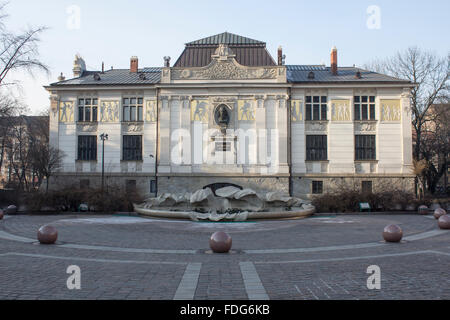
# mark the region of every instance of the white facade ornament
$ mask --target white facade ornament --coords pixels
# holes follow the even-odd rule
[[[350,100],[332,100],[331,103],[331,120],[334,121],[351,121],[350,102]]]
[[[241,121],[254,121],[255,119],[255,110],[253,100],[238,100],[238,120]]]
[[[198,121],[204,123],[208,123],[209,118],[208,105],[208,100],[193,100],[191,104],[191,121]]]
[[[100,121],[103,122],[118,122],[119,120],[119,101],[101,101],[100,108]]]
[[[65,123],[70,122],[74,122],[74,102],[72,101],[61,101],[60,104],[60,122],[64,122]]]
[[[401,111],[400,100],[398,99],[396,100],[382,100],[380,101],[381,107],[380,109],[381,113],[380,117],[381,121],[390,122],[397,121],[401,121]]]
[[[291,100],[291,120],[294,122],[298,122],[303,121],[303,101],[301,100]]]
[[[285,77],[284,67],[249,67],[241,65],[235,60],[235,56],[227,45],[221,44],[216,51],[216,54],[212,55],[212,60],[210,64],[204,67],[182,68],[171,68],[171,80],[241,80],[264,79],[274,79]],[[283,72],[277,72],[278,69],[283,69]]]
[[[154,100],[149,100],[147,101],[146,102],[146,113],[145,120],[148,122],[153,122],[151,123],[157,122],[157,114],[156,101]]]

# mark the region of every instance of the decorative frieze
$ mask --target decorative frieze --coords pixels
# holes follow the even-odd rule
[[[334,121],[351,121],[350,100],[344,99],[340,100],[332,100],[331,103],[331,120]]]
[[[241,121],[254,121],[255,119],[255,107],[253,102],[255,101],[251,100],[239,100],[238,103],[238,120]]]
[[[120,102],[117,100],[102,100],[100,104],[100,121],[103,122],[119,122],[119,108]]]
[[[154,100],[147,100],[146,102],[145,121],[150,123],[154,123],[157,122],[157,102]]]
[[[305,125],[305,131],[308,132],[315,132],[326,133],[328,129],[328,122],[326,121],[307,121]]]
[[[122,132],[125,133],[139,133],[143,132],[143,124],[141,123],[135,123],[131,122],[129,123],[122,123]]]
[[[385,99],[387,100],[380,100],[380,106],[381,104],[380,113],[381,111],[380,117],[381,121],[390,122],[402,121],[401,120],[401,105],[400,100],[396,99],[397,100],[389,100]]]
[[[70,122],[74,122],[74,102],[72,101],[61,101],[60,103],[59,114],[59,118],[60,122],[66,123]]]
[[[77,132],[82,133],[92,133],[97,132],[98,128],[98,127],[97,123],[83,123],[81,124],[77,124]]]
[[[202,100],[193,100],[191,103],[191,121],[196,121],[204,123],[208,123],[209,119],[209,101],[204,99]]]
[[[363,121],[359,122],[355,122],[355,131],[356,133],[375,132],[377,127],[377,123],[373,121],[368,121],[366,122]]]
[[[294,122],[299,122],[303,121],[303,101],[301,100],[291,100],[291,121]]]

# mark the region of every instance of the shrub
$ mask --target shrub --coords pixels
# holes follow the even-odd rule
[[[312,203],[316,208],[317,212],[342,213],[356,212],[359,211],[359,202],[365,202],[369,203],[373,211],[388,211],[397,210],[396,206],[400,206],[403,211],[410,204],[417,206],[419,203],[416,199],[413,193],[408,192],[401,190],[389,190],[372,193],[364,193],[360,191],[348,189],[342,189],[334,192],[316,196],[312,199]],[[421,204],[425,203],[422,200]]]
[[[46,193],[40,192],[32,192],[24,195],[21,202],[23,204],[31,211],[39,211],[45,207],[50,207],[55,209],[58,211],[77,211],[80,204],[84,203],[89,205],[91,211],[100,212],[127,211],[133,211],[133,203],[138,203],[144,201],[138,193],[127,193],[123,192],[119,189],[110,188],[102,194],[102,190],[97,189],[81,190],[72,188],[55,191],[50,191]]]

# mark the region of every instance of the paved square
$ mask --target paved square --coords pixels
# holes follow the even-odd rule
[[[175,220],[146,219],[137,217],[73,215],[43,216],[6,216],[0,223],[0,299],[156,299],[160,300],[183,299],[203,300],[266,299],[276,300],[281,299],[315,300],[330,299],[450,299],[450,231],[440,230],[432,217],[415,215],[367,215],[316,217],[300,220],[260,221],[240,223],[203,223]],[[209,235],[218,230],[227,231],[233,238],[232,252],[228,254],[211,254],[208,245]],[[39,245],[35,236],[39,227],[48,223],[57,228],[59,235],[57,245]],[[381,234],[385,225],[396,223],[404,230],[404,242],[397,244],[389,244],[382,241]],[[367,286],[367,268],[372,265],[380,266],[381,273],[381,289],[369,290]],[[80,289],[69,290],[67,267],[77,265],[81,269]]]

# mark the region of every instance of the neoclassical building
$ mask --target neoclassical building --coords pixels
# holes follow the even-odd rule
[[[413,83],[353,67],[338,67],[336,47],[332,49],[330,65],[287,65],[280,46],[276,61],[272,58],[263,42],[228,33],[223,33],[188,43],[178,60],[171,66],[169,57],[164,57],[164,67],[138,68],[138,57],[131,57],[130,69],[88,71],[82,57],[76,57],[73,70],[75,78],[66,80],[61,76],[59,81],[46,87],[50,94],[50,143],[66,153],[64,165],[49,184],[54,188],[69,187],[100,187],[103,159],[101,134],[107,134],[109,139],[104,142],[104,177],[107,185],[115,185],[129,191],[136,190],[144,195],[169,192],[183,193],[218,184],[230,184],[262,191],[276,190],[302,197],[329,191],[345,182],[369,191],[388,185],[397,185],[403,188],[413,188],[410,94]]]

